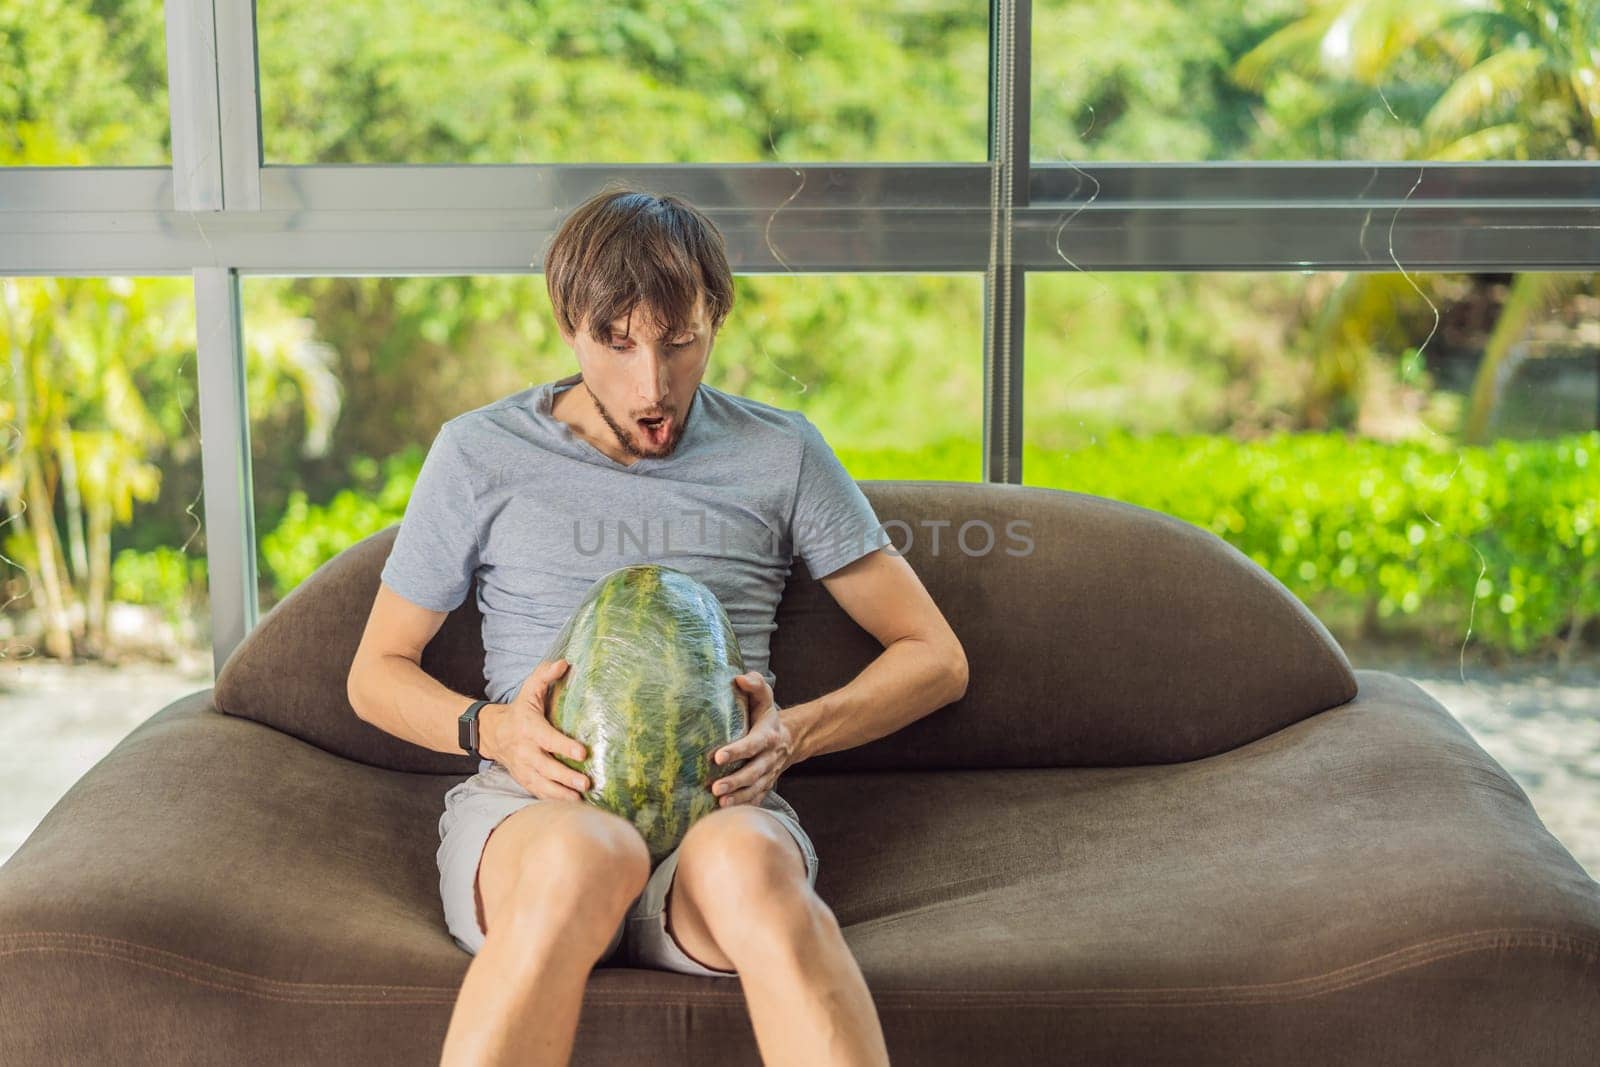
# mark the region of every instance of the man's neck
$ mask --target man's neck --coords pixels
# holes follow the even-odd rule
[[[583,383],[579,382],[556,394],[552,406],[552,416],[565,424],[578,436],[617,462],[630,466],[639,458],[621,447],[607,423],[599,417]]]

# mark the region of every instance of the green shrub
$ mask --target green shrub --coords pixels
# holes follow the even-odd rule
[[[159,607],[167,621],[177,624],[182,614],[191,611],[204,611],[208,602],[207,562],[204,556],[188,553],[172,546],[158,546],[152,550],[121,549],[113,558],[111,572],[113,601]]]
[[[341,490],[327,504],[313,505],[302,491],[292,491],[283,516],[276,527],[260,539],[261,554],[270,575],[275,599],[280,600],[324,562],[358,540],[400,521],[425,455],[425,448],[415,445],[385,458],[381,465],[364,457],[351,464],[358,482],[379,483],[375,494],[356,488]]]

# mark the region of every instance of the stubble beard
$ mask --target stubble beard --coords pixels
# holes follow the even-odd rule
[[[672,436],[659,451],[643,451],[637,446],[629,429],[623,427],[612,416],[588,387],[587,382],[583,382],[585,391],[590,397],[599,415],[612,431],[620,446],[627,453],[637,458],[664,458],[669,456],[675,451],[687,425],[687,417],[675,420]]]

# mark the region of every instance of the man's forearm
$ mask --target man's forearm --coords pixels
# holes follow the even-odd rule
[[[352,675],[349,695],[359,716],[386,732],[423,747],[451,754],[464,754],[459,744],[458,719],[475,698],[457,693],[435,679],[413,661],[400,655],[386,655],[372,659]],[[487,758],[494,758],[492,735],[506,704],[486,704],[480,711],[480,752]]]
[[[797,762],[818,754],[851,748],[894,732],[913,721],[960,698],[966,687],[965,660],[959,653],[909,637],[890,645],[846,686],[811,701],[780,709],[780,716],[793,733]],[[461,755],[457,720],[474,699],[446,687],[405,656],[388,655],[376,658],[352,676],[349,694],[359,716],[388,733],[434,751]],[[486,758],[495,759],[495,733],[507,705],[491,703],[480,710],[480,751]]]
[[[793,733],[796,754],[790,762],[797,762],[815,755],[851,748],[894,732],[913,721],[960,698],[966,687],[965,658],[959,653],[912,637],[891,644],[846,686],[811,701],[780,709],[780,716]]]

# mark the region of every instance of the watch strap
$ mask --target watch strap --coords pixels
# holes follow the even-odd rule
[[[487,699],[480,699],[473,702],[458,719],[458,743],[463,750],[474,758],[480,760],[484,759],[479,749],[481,730],[479,715],[480,708],[492,702]]]

